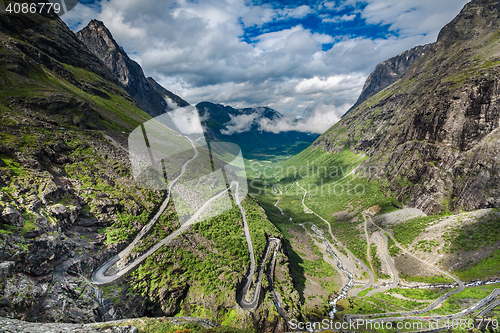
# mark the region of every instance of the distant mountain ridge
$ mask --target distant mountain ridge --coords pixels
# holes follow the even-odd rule
[[[211,141],[223,141],[236,143],[241,147],[245,157],[255,157],[254,153],[257,151],[262,151],[266,148],[271,149],[277,149],[279,153],[283,153],[282,149],[286,149],[297,142],[302,143],[292,151],[298,152],[316,139],[319,136],[316,134],[293,131],[277,133],[268,132],[261,129],[258,123],[260,119],[266,118],[271,120],[275,120],[283,117],[283,115],[277,111],[268,107],[247,108],[239,109],[209,102],[201,102],[196,105],[199,112],[208,137]],[[248,120],[247,126],[244,130],[238,131],[229,131],[232,119],[243,115],[254,115],[255,118]]]
[[[121,84],[141,108],[149,114],[154,117],[174,108],[171,104],[169,107],[166,97],[174,103],[181,107],[189,105],[188,103],[178,96],[160,86],[154,79],[145,77],[144,73],[140,65],[129,57],[123,48],[117,44],[110,32],[101,21],[93,20],[85,28],[75,34],[88,48],[88,49],[104,63],[108,69],[115,74]]]

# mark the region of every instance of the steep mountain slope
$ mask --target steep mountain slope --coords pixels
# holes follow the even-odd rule
[[[160,86],[151,78],[146,78],[140,65],[136,62],[130,59],[126,52],[116,42],[109,31],[100,20],[92,20],[87,26],[76,34],[79,40],[85,44],[89,50],[103,62],[106,66],[118,79],[120,83],[142,109],[154,117],[174,108],[178,106],[173,105],[169,106],[166,97],[179,106],[183,107],[189,105],[184,100]]]
[[[498,101],[500,92],[500,37],[498,32],[500,8],[499,1],[476,0],[466,5],[462,12],[440,32],[438,40],[423,57],[419,58],[400,80],[361,104],[325,133],[313,144],[314,148],[336,153],[346,149],[356,153],[361,152],[369,157],[363,166],[372,168],[370,180],[379,180],[385,183],[385,191],[410,205],[431,213],[462,209],[469,210],[491,207],[500,207],[500,173],[499,146],[500,106]]]
[[[211,319],[218,323],[262,330],[284,330],[278,314],[269,310],[276,307],[268,296],[261,301],[259,307],[251,312],[239,308],[235,297],[248,268],[248,254],[238,208],[196,225],[196,230],[187,233],[146,260],[138,270],[113,286],[98,287],[89,282],[92,273],[109,258],[127,246],[157,210],[165,198],[165,191],[153,191],[137,187],[132,175],[127,146],[127,134],[152,117],[139,108],[114,75],[68,28],[59,18],[35,14],[0,14],[0,186],[0,316],[38,322],[48,321],[82,323],[124,318],[182,313]],[[247,218],[256,256],[260,260],[265,249],[267,236],[281,237],[279,233],[268,221],[263,211],[253,199],[247,198],[241,203],[247,210]],[[170,202],[168,210],[140,246],[152,245],[178,227],[178,218]],[[274,281],[275,290],[290,299],[289,304],[298,303],[298,295],[291,293],[292,282],[286,265],[281,265]],[[278,250],[278,260],[284,264],[289,260]],[[300,311],[300,305],[289,305],[288,312]],[[159,94],[168,93],[149,81]]]
[[[417,46],[411,49],[389,59],[377,65],[374,71],[370,74],[365,83],[362,91],[357,101],[349,111],[354,109],[369,98],[386,88],[401,78],[403,75],[413,64],[417,60],[431,49],[432,44],[428,44],[423,46]]]
[[[278,119],[282,117],[280,113],[272,109],[267,107],[236,109],[228,106],[206,102],[201,102],[196,105],[202,118],[202,122],[206,129],[207,135],[211,140],[232,142],[238,144],[241,148],[245,158],[255,159],[264,159],[279,154],[291,155],[304,149],[317,138],[317,134],[306,133],[294,131],[275,133],[264,131],[259,127],[259,120],[265,118],[272,120]],[[247,116],[241,123],[241,128],[238,128],[238,122],[232,121],[243,116]]]
[[[107,256],[107,251],[100,251],[106,238],[97,231],[116,222],[120,214],[127,216],[150,212],[163,194],[137,188],[130,176],[128,156],[123,143],[127,141],[121,132],[130,131],[150,117],[137,106],[120,86],[114,76],[76,37],[58,17],[0,13],[1,58],[0,63],[1,90],[0,98],[0,260],[2,267],[0,315],[34,321],[92,322],[109,318],[108,312],[114,305],[85,279],[99,262]],[[128,303],[116,315],[132,316],[143,314],[149,302],[140,296],[131,296]]]

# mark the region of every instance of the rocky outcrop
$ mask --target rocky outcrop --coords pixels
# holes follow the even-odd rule
[[[182,107],[188,105],[184,100],[172,93],[162,87],[151,78],[146,78],[140,65],[136,62],[130,59],[124,49],[117,44],[110,32],[101,21],[93,20],[87,26],[75,35],[84,43],[90,51],[102,61],[106,66],[117,78],[121,84],[139,106],[142,109],[154,117],[180,106]]]
[[[436,43],[406,71],[402,78],[381,92],[362,103],[316,141],[314,145],[332,152],[339,152],[347,147],[354,152],[363,152],[370,157],[363,165],[372,169],[371,179],[381,181],[387,191],[408,205],[422,209],[427,213],[438,213],[448,209],[456,211],[500,207],[500,160],[499,156],[500,132],[500,55],[499,51],[500,39],[498,33],[500,5],[496,0],[475,0],[467,4],[459,15],[442,30]]]
[[[374,71],[370,74],[365,83],[361,93],[357,101],[348,112],[354,109],[359,105],[371,97],[388,87],[401,78],[404,74],[413,64],[417,60],[424,55],[431,48],[432,44],[428,44],[421,46],[417,46],[410,50],[406,51],[383,62],[377,65]]]
[[[14,319],[0,318],[0,325],[2,328],[2,332],[9,333],[30,333],[34,332],[43,333],[58,333],[63,332],[86,333],[139,333],[137,327],[126,325],[123,326],[111,323],[112,324],[102,324],[98,325],[88,324],[67,324],[49,323],[45,324],[35,323],[31,323]]]
[[[61,64],[84,68],[111,82],[117,82],[115,76],[103,65],[101,61],[86,48],[82,44],[75,35],[57,15],[35,15],[25,14],[9,15],[3,12],[0,16],[0,30],[3,34],[19,36],[18,40],[10,40],[1,47],[17,48],[33,61],[38,64],[43,65],[69,80],[72,83],[81,86],[72,74]],[[2,58],[2,64],[6,65],[7,70],[20,74],[26,74],[33,68],[27,61],[12,61],[13,59],[8,56]],[[39,33],[32,33],[35,29]]]

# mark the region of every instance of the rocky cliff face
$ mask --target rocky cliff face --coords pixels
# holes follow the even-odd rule
[[[362,91],[356,103],[350,110],[352,110],[365,101],[374,95],[388,87],[401,78],[406,71],[412,66],[414,62],[426,53],[431,48],[432,44],[421,46],[417,46],[410,50],[406,51],[383,62],[377,65],[374,71],[369,76],[366,81]]]
[[[103,62],[106,66],[118,79],[120,83],[142,109],[154,117],[179,106],[183,107],[189,105],[184,100],[160,86],[151,78],[146,78],[140,65],[136,62],[130,59],[124,49],[118,45],[108,30],[101,21],[93,20],[87,26],[76,34],[79,40],[86,45],[89,50]],[[166,98],[170,99],[171,105],[168,104]]]
[[[467,4],[459,15],[442,30],[436,43],[404,73],[401,79],[361,104],[317,140],[314,146],[323,148],[331,152],[338,152],[345,148],[359,152],[364,152],[370,157],[364,165],[373,169],[372,179],[376,179],[385,184],[385,189],[409,205],[422,209],[428,213],[437,213],[448,209],[457,211],[500,206],[500,129],[500,79],[500,42],[499,27],[500,3],[495,0],[475,0]]]
[[[0,85],[0,316],[34,321],[93,322],[115,318],[145,315],[149,302],[139,295],[122,296],[123,306],[117,307],[104,291],[92,285],[88,279],[91,273],[103,260],[123,246],[118,242],[107,242],[104,230],[118,222],[121,215],[135,216],[152,210],[163,194],[143,190],[136,187],[130,175],[125,133],[132,130],[150,116],[138,108],[129,95],[119,86],[118,81],[108,68],[78,40],[62,21],[55,17],[33,14],[14,14],[0,13]],[[137,223],[130,228],[131,233],[141,225]]]

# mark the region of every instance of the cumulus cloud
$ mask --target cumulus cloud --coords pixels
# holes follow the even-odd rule
[[[255,120],[259,115],[258,113],[253,113],[251,114],[245,114],[234,116],[230,115],[231,120],[225,124],[227,130],[221,130],[221,133],[225,135],[233,135],[231,134],[246,132],[250,130],[252,125],[254,124]]]
[[[345,22],[354,20],[356,17],[356,15],[354,14],[350,15],[346,14],[342,16],[330,17],[328,17],[323,19],[322,22],[326,23],[331,22]]]
[[[302,18],[312,13],[313,13],[313,9],[307,5],[303,5],[295,8],[286,8],[278,11],[278,14],[279,18],[283,19],[290,18]]]
[[[324,102],[320,102],[315,106],[310,115],[305,118],[291,117],[291,116],[280,118],[275,120],[271,120],[264,118],[259,119],[259,125],[261,130],[276,133],[291,131],[307,132],[320,134],[324,132],[340,120],[341,116],[349,109],[350,105],[349,103],[339,107],[333,105],[329,105]]]
[[[440,29],[457,15],[459,11],[469,0],[442,0],[438,1],[432,0],[421,0],[417,1],[407,0],[387,0],[381,1],[373,0],[369,0],[367,5],[362,12],[362,17],[366,18],[368,24],[389,24],[391,30],[396,31],[402,36],[407,36],[414,35],[416,31],[429,37],[430,41],[435,40]]]
[[[467,1],[463,0],[423,0],[418,2],[406,0],[365,0],[327,1],[315,6],[283,6],[279,8],[265,3],[257,6],[244,0],[201,0],[196,2],[185,0],[99,0],[93,5],[80,4],[62,18],[75,30],[82,29],[93,17],[102,20],[125,50],[142,65],[147,75],[153,77],[166,88],[193,104],[204,101],[227,104],[237,108],[266,105],[290,117],[289,121],[265,125],[277,129],[282,127],[299,128],[298,123],[308,128],[321,120],[328,124],[335,120],[341,111],[356,101],[366,78],[378,63],[415,46],[434,41],[440,29],[455,16]],[[314,31],[299,22],[302,18],[315,16],[326,25],[331,26],[354,19],[357,15],[369,25],[389,25],[390,35],[376,37],[343,35],[337,30],[333,34],[324,29]],[[283,28],[269,30],[266,25],[275,22],[283,24]],[[239,131],[240,120],[236,119],[230,130]],[[244,39],[248,27],[257,32]],[[304,119],[296,123],[295,115],[303,115]]]
[[[173,121],[175,125],[179,130],[181,134],[189,135],[190,134],[196,134],[203,133],[203,129],[201,123],[197,109],[194,107],[185,107],[181,108],[168,112]]]

